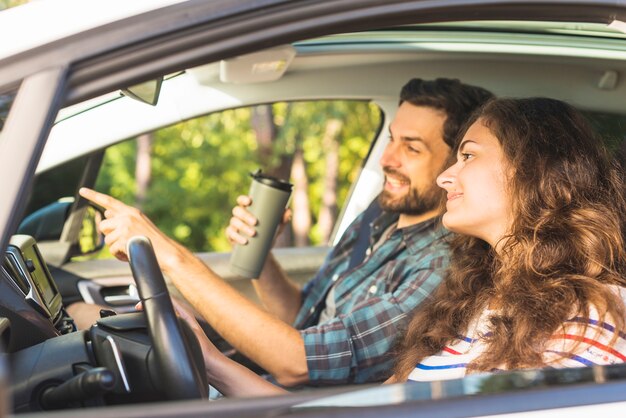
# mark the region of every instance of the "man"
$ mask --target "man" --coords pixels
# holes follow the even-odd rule
[[[177,288],[211,326],[235,348],[265,369],[282,385],[359,383],[384,380],[388,375],[392,361],[389,351],[408,314],[424,300],[440,284],[448,259],[445,237],[447,233],[439,223],[444,193],[435,185],[435,178],[445,167],[455,143],[457,132],[471,112],[491,97],[490,93],[480,88],[464,85],[457,80],[438,79],[434,81],[413,79],[402,88],[399,110],[390,126],[390,141],[380,161],[385,177],[385,185],[378,201],[384,212],[372,223],[370,245],[365,258],[351,266],[351,255],[364,222],[362,215],[349,227],[316,276],[302,291],[289,280],[271,256],[254,286],[267,309],[263,310],[242,296],[184,247],[167,237],[142,213],[108,196],[83,188],[80,195],[106,208],[105,217],[100,226],[112,253],[121,259],[126,259],[126,242],[133,235],[146,235],[151,239],[161,267]],[[245,210],[250,198],[240,197],[227,233],[231,242],[244,244],[247,236],[253,235],[256,220]]]

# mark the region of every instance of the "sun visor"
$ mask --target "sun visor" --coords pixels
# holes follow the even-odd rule
[[[296,49],[290,45],[282,46],[221,61],[219,73],[221,82],[240,84],[264,82],[277,80],[283,75],[296,54]]]
[[[626,23],[622,21],[618,20],[613,20],[610,24],[606,25],[610,28],[615,29],[622,32],[622,33],[626,33]]]

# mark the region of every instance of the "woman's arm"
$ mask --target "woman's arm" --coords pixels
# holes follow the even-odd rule
[[[268,396],[279,395],[288,393],[287,391],[269,382],[242,365],[225,356],[216,349],[205,335],[204,340],[209,342],[214,348],[206,351],[203,345],[203,353],[205,357],[205,363],[207,376],[210,383],[213,386],[222,394],[229,397],[245,397]]]

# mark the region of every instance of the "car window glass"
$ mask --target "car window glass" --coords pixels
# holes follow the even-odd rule
[[[0,94],[0,132],[2,132],[6,120],[8,116],[9,111],[17,93],[13,92],[6,93]]]
[[[334,100],[279,103],[227,110],[191,120],[153,132],[111,147],[107,150],[95,188],[134,206],[140,207],[163,231],[194,251],[230,251],[224,231],[230,218],[232,208],[238,195],[247,193],[251,180],[249,173],[261,168],[266,173],[285,179],[290,179],[294,186],[291,202],[295,220],[277,240],[276,246],[301,246],[325,244],[328,240],[341,207],[381,124],[381,113],[378,107],[368,102]]]

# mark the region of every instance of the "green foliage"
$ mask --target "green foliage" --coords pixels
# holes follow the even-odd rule
[[[0,10],[6,9],[12,7],[18,6],[23,4],[28,3],[29,0],[0,0]]]
[[[250,182],[249,173],[260,167],[260,162],[255,132],[251,124],[252,108],[241,108],[208,115],[159,130],[153,133],[151,157],[151,182],[142,209],[164,232],[194,251],[228,251],[230,247],[224,234],[236,197],[247,192]],[[298,145],[302,147],[307,168],[312,217],[315,222],[320,206],[325,168],[325,152],[322,142],[327,122],[332,119],[340,120],[342,124],[339,152],[341,162],[338,183],[338,203],[343,202],[366,154],[380,123],[380,110],[371,103],[352,101],[319,101],[315,102],[275,103],[272,108],[277,133],[273,145],[271,164],[278,164],[282,155],[291,155]],[[135,204],[136,183],[134,176],[137,149],[135,141],[126,141],[108,149],[96,188],[134,206]],[[311,236],[312,243],[319,243],[315,236]]]

